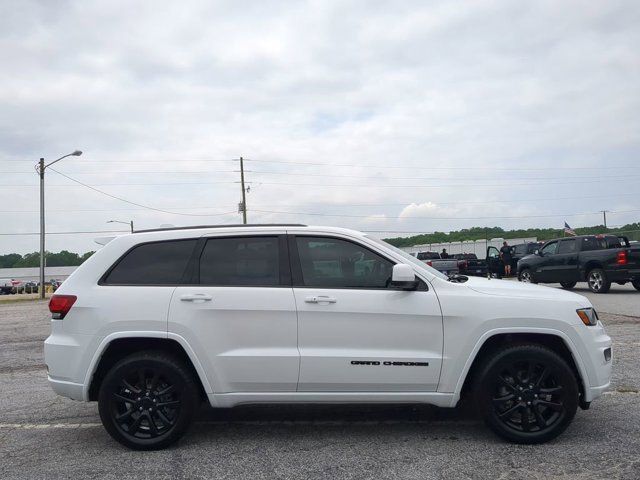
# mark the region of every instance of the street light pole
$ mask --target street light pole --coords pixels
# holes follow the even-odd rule
[[[38,166],[38,171],[40,178],[40,270],[39,274],[40,280],[39,292],[41,300],[45,298],[44,287],[45,263],[45,216],[44,177],[45,168],[44,163],[44,158],[40,158]]]
[[[47,167],[69,156],[81,156],[83,151],[77,150],[69,154],[63,156],[45,165],[44,158],[40,158],[39,162],[36,167],[36,171],[38,172],[40,179],[40,269],[39,276],[40,278],[39,295],[41,299],[45,298],[44,284],[45,282],[45,198],[44,187],[45,171]]]
[[[133,220],[129,221],[130,222],[115,220],[110,220],[105,223],[119,223],[129,225],[131,233],[134,233],[134,227]]]

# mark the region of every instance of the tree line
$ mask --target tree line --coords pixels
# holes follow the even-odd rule
[[[91,251],[87,252],[82,255],[64,250],[57,253],[49,252],[45,252],[46,265],[50,267],[57,266],[77,266],[81,264],[95,252]],[[22,255],[15,253],[0,255],[0,268],[9,268],[38,267],[40,264],[40,256],[39,251]]]
[[[498,227],[474,227],[457,231],[428,233],[407,237],[386,238],[385,241],[397,247],[406,247],[423,244],[455,242],[496,238],[503,238],[507,239],[529,237],[535,237],[539,240],[547,240],[563,237],[563,230],[550,228],[535,228],[508,230]],[[577,235],[583,235],[609,233],[622,233],[631,239],[640,240],[640,222],[635,222],[615,229],[607,228],[601,225],[573,229]]]

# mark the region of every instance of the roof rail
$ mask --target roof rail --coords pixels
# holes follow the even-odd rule
[[[201,225],[192,226],[172,227],[163,227],[150,229],[136,230],[132,233],[160,232],[165,231],[186,230],[199,229],[220,228],[253,227],[305,227],[305,224],[297,224],[293,223],[289,224],[281,223],[269,223],[267,224],[245,224]]]

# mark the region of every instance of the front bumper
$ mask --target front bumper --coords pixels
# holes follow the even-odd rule
[[[576,327],[576,330],[583,339],[582,346],[580,353],[586,371],[583,375],[584,397],[584,401],[590,402],[598,398],[609,388],[612,374],[613,355],[611,338],[606,333],[604,327],[600,321],[596,326],[590,327],[586,327],[582,325]]]

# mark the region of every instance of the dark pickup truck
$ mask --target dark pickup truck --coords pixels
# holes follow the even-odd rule
[[[542,246],[544,242],[527,242],[529,243],[516,244],[511,246],[511,268],[513,276],[517,271],[517,264],[519,260],[528,255],[532,254]],[[490,245],[487,249],[486,260],[487,268],[490,275],[500,278],[504,277],[504,264],[500,254],[499,248]]]
[[[631,282],[636,289],[640,291],[640,245],[631,246],[627,238],[613,235],[586,235],[548,241],[535,253],[522,258],[517,264],[518,278],[522,282],[560,283],[563,288],[571,289],[579,282],[587,282],[590,290],[595,293],[606,293],[610,288],[612,282],[623,284]]]
[[[462,254],[454,254],[452,257],[458,261],[458,265],[459,273],[463,275],[480,276],[486,276],[488,272],[486,260],[478,259],[476,254],[464,253]]]

